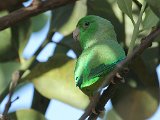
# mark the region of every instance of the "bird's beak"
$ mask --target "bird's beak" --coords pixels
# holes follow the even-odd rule
[[[80,31],[78,27],[73,31],[73,36],[74,40],[79,40],[79,35]]]

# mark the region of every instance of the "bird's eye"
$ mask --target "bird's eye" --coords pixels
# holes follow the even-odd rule
[[[85,22],[84,25],[85,29],[86,28],[91,24],[89,22]]]

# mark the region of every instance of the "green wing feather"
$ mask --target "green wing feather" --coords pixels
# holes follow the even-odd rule
[[[75,75],[76,85],[80,87],[81,88],[92,85],[93,84],[97,81],[98,81],[100,77],[102,77],[105,73],[105,75],[112,71],[116,64],[125,58],[125,54],[123,49],[122,48],[118,43],[114,41],[110,41],[110,42],[106,44],[106,41],[104,45],[103,43],[98,44],[98,43],[94,46],[83,51],[83,52],[80,56],[77,62],[75,71]],[[115,47],[116,47],[116,49],[112,48]]]
[[[100,76],[108,73],[113,70],[117,63],[118,63],[124,59],[125,58],[121,59],[117,60],[119,61],[113,62],[113,63],[109,65],[103,64],[100,65],[95,68],[91,69],[89,76],[89,79],[91,79],[95,77],[99,77]]]

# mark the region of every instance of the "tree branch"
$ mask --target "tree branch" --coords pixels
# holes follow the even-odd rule
[[[117,72],[119,73],[120,72],[123,70],[124,66],[126,66],[134,59],[143,53],[143,51],[152,45],[152,43],[156,37],[160,34],[160,28],[157,28],[157,29],[153,31],[146,37],[141,40],[141,44],[128,56],[122,61],[118,64],[116,66],[114,70],[107,76],[106,77],[105,81],[102,84],[100,88],[101,89],[105,87],[106,85],[107,87],[108,80],[113,80]],[[88,120],[94,120],[98,117],[100,113],[104,108],[105,105],[112,96],[114,93],[114,92],[119,84],[113,84],[111,82],[107,89],[103,92],[99,99],[97,104],[95,106],[95,110],[97,114],[96,114],[91,111],[90,113],[92,114],[88,114],[87,118],[89,116]]]
[[[62,6],[68,3],[70,3],[75,1],[77,0],[44,0],[46,1],[36,2],[33,4],[31,4],[31,6],[24,8],[19,9],[5,16],[0,18],[0,30],[3,30],[7,28],[16,24],[16,23],[20,23],[19,22],[29,18],[36,15],[46,11],[49,10],[54,9],[58,7]]]

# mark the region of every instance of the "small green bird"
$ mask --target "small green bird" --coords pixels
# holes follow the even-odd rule
[[[123,49],[119,43],[117,41],[116,34],[114,30],[114,28],[110,21],[107,20],[98,16],[90,15],[83,18],[79,21],[75,30],[73,33],[73,37],[74,39],[79,41],[81,46],[83,50],[76,63],[75,72],[75,78],[76,86],[78,86],[82,91],[83,92],[90,97],[92,97],[95,93],[104,79],[104,77],[112,71],[116,65],[118,63],[126,57]]]

